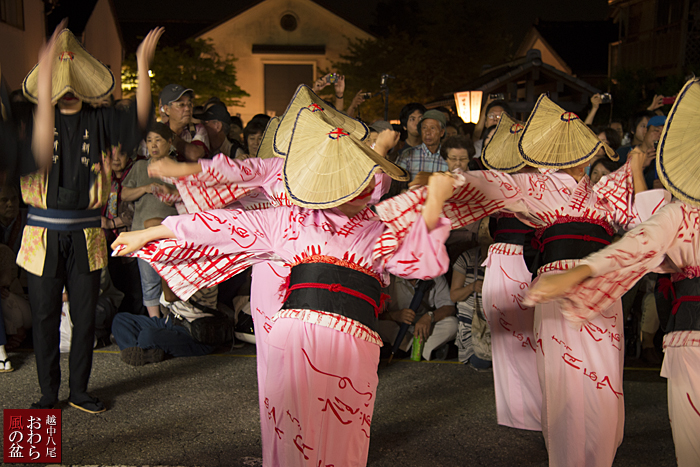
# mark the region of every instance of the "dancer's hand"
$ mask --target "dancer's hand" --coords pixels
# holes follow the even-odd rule
[[[380,132],[375,143],[374,150],[376,152],[381,156],[386,157],[391,150],[398,142],[401,133],[391,130],[387,129]]]
[[[551,274],[540,277],[535,282],[530,288],[524,302],[526,306],[533,306],[537,303],[545,303],[561,297],[572,288],[587,278],[591,276],[592,271],[588,265],[581,265],[569,271],[558,274]]]
[[[432,174],[432,172],[419,172],[411,182],[409,182],[409,187],[418,186],[424,186],[428,184],[429,179]]]
[[[145,232],[148,230],[139,230],[141,231],[124,232],[120,233],[116,240],[112,243],[111,247],[116,252],[116,256],[124,256],[142,248],[148,241]]]
[[[157,44],[164,31],[164,27],[158,27],[151,30],[138,47],[136,54],[137,62],[138,66],[143,66],[147,70],[150,66],[154,57]]]

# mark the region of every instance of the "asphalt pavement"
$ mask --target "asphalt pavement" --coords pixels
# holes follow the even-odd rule
[[[61,392],[63,465],[120,466],[155,466],[252,467],[262,465],[254,346],[246,344],[243,348],[220,352],[204,357],[172,359],[141,367],[130,367],[119,360],[116,345],[95,351],[90,392],[105,402],[109,411],[92,416],[67,405],[68,355],[60,357],[63,371]],[[390,366],[383,360],[379,369],[379,384],[373,420],[368,465],[373,467],[456,466],[547,466],[547,454],[541,433],[511,429],[496,425],[493,379],[492,373],[480,373],[456,362],[411,362],[407,360],[395,360]],[[617,453],[613,466],[675,466],[675,458],[667,410],[666,381],[659,376],[659,368],[626,369],[624,386],[626,413],[625,438]],[[0,375],[0,408],[27,408],[39,398],[34,355],[30,350],[9,354],[16,371]]]

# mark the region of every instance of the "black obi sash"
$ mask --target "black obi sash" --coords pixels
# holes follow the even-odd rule
[[[700,331],[700,277],[686,279],[676,282],[672,282],[667,278],[660,278],[658,282],[658,290],[661,294],[656,294],[657,309],[661,323],[667,322],[665,329],[666,333],[677,331]]]
[[[523,223],[514,217],[499,217],[496,222],[496,229],[493,234],[494,242],[519,245],[525,245],[526,239],[530,239],[535,230]]]
[[[344,316],[359,322],[377,333],[377,317],[381,304],[381,285],[377,279],[362,272],[338,265],[325,263],[303,263],[292,267],[289,279],[289,285],[282,309],[304,309],[328,312]]]
[[[608,245],[612,242],[612,237],[605,228],[599,225],[585,222],[567,222],[569,223],[556,224],[544,229],[541,235],[534,236],[529,244],[524,244],[524,257],[529,270],[533,273],[533,277],[537,274],[537,270],[542,266],[559,260],[575,260],[584,258]]]

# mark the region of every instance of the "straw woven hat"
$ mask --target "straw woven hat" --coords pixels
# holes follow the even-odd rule
[[[578,166],[592,159],[598,151],[602,147],[610,159],[617,161],[619,158],[609,146],[601,141],[597,137],[576,114],[564,110],[549,99],[546,95],[542,94],[536,104],[522,131],[519,147],[520,154],[527,163],[533,166],[541,168],[563,169]]]
[[[525,162],[521,156],[518,147],[519,140],[524,127],[522,123],[513,119],[504,112],[491,139],[484,149],[481,159],[484,165],[490,169],[508,173],[516,172],[525,166]]]
[[[273,157],[280,157],[274,152],[273,147],[274,136],[280,121],[280,117],[272,117],[269,121],[263,133],[263,137],[257,151],[255,156],[261,159],[265,159]]]
[[[75,37],[71,31],[65,29],[57,35],[56,56],[54,60],[52,78],[52,100],[54,104],[66,93],[71,92],[85,102],[95,102],[100,100],[111,93],[115,84],[115,79],[109,68],[89,54]],[[23,83],[23,91],[28,100],[37,103],[37,91],[38,63],[29,73]]]
[[[290,139],[289,152],[286,158],[283,173],[286,193],[296,205],[308,208],[319,209],[336,207],[355,198],[365,189],[372,179],[375,172],[380,169],[396,180],[407,181],[410,177],[408,172],[379,155],[343,128],[330,124],[316,112],[308,108],[302,108],[298,112]]]
[[[273,148],[276,154],[283,157],[288,153],[291,136],[300,109],[307,107],[329,124],[343,129],[357,139],[362,140],[366,139],[369,134],[369,129],[365,124],[335,109],[327,104],[306,85],[300,85],[297,89],[292,99],[280,121],[278,129],[275,134]]]
[[[697,129],[700,122],[700,78],[694,78],[687,82],[680,92],[668,116],[661,135],[657,151],[656,166],[659,178],[663,184],[674,196],[691,205],[700,206],[700,147],[700,134]]]

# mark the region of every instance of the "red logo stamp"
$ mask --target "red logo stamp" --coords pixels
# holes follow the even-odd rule
[[[53,409],[4,409],[4,437],[3,441],[4,451],[4,463],[47,463],[54,464],[61,463],[61,410]]]

